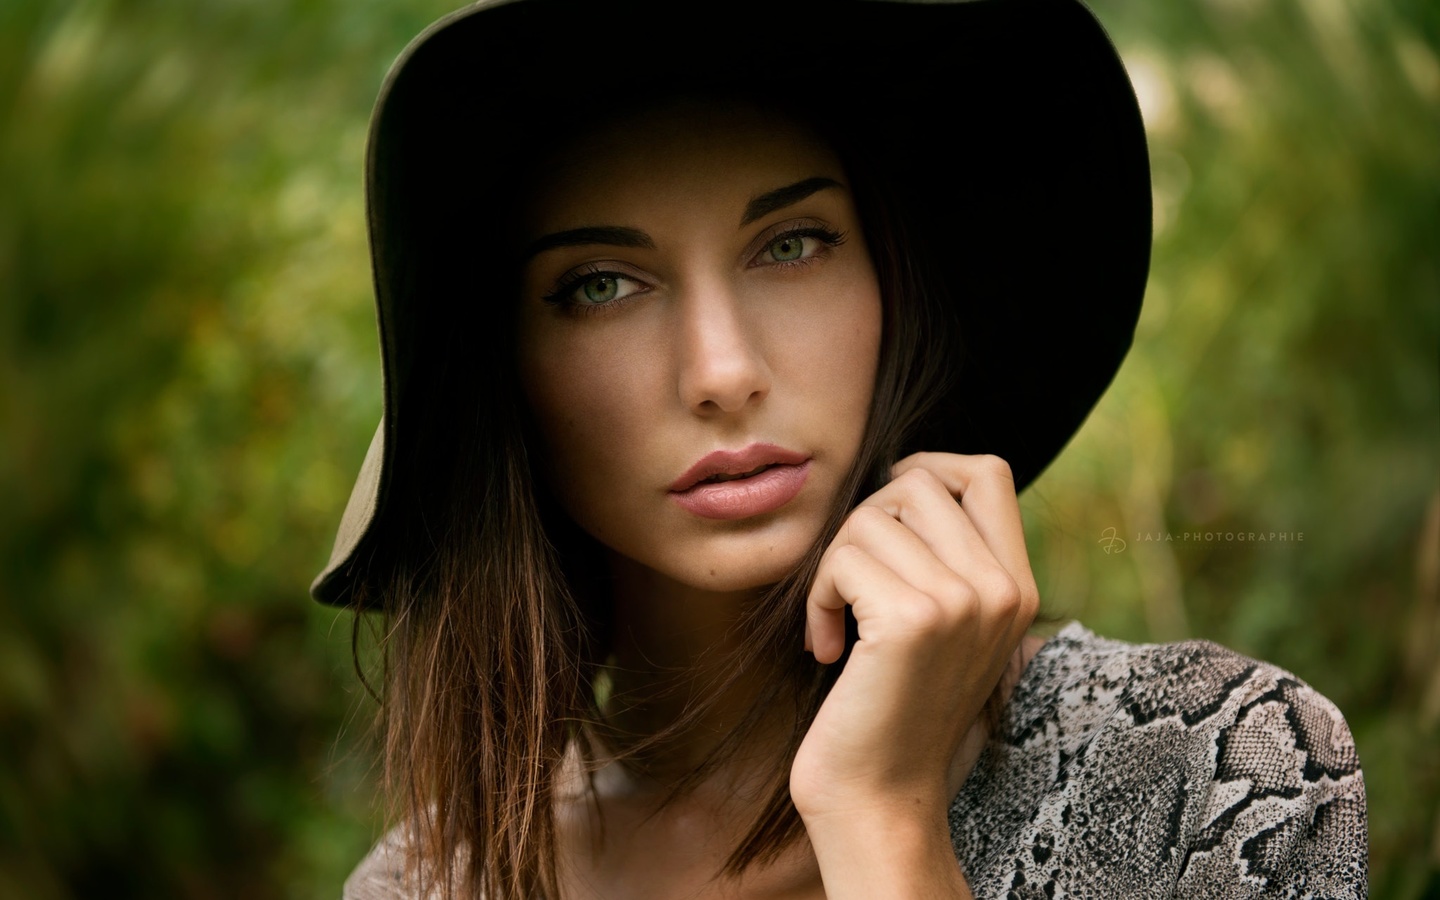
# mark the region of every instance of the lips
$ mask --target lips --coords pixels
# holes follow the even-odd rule
[[[770,465],[765,465],[743,474],[737,475],[719,474],[710,476],[702,480],[699,484],[718,483],[750,477],[758,474],[770,468]]]
[[[772,467],[781,465],[798,466],[809,460],[808,455],[771,444],[755,443],[737,451],[721,450],[710,453],[695,463],[670,486],[671,492],[684,492],[704,483],[722,483],[757,476]]]
[[[770,444],[753,444],[739,451],[716,451],[698,461],[671,486],[670,498],[688,513],[704,519],[719,520],[741,520],[777,511],[796,497],[805,486],[811,464],[810,456]]]

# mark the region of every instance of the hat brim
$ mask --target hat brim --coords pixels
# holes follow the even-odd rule
[[[757,0],[700,6],[641,0],[513,0],[478,4],[442,19],[411,43],[389,72],[373,115],[367,163],[367,201],[385,384],[385,416],[346,512],[329,564],[310,587],[314,599],[339,606],[348,603],[356,559],[384,515],[398,443],[404,440],[405,377],[419,349],[414,329],[418,236],[433,222],[484,212],[449,208],[453,165],[500,180],[538,119],[667,83],[708,84],[773,77],[778,91],[798,90],[800,98],[842,79],[849,118],[885,163],[955,300],[966,347],[958,376],[914,443],[917,448],[1000,455],[1010,463],[1019,490],[1031,483],[1064,448],[1109,385],[1131,345],[1148,271],[1151,241],[1151,199],[1148,158],[1138,103],[1116,51],[1094,16],[1076,0]],[[446,156],[463,142],[464,158]]]

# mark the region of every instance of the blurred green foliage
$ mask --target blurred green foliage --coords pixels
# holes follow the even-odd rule
[[[451,5],[433,0],[295,0],[291,3],[12,0],[0,6],[0,897],[330,898],[381,827],[365,725],[373,708],[350,669],[349,618],[309,603],[304,588],[321,563],[379,412],[379,383],[360,182],[367,115],[385,68],[407,39]],[[1152,135],[1157,234],[1152,280],[1134,354],[1070,450],[1023,498],[1033,558],[1050,611],[1127,640],[1207,637],[1291,669],[1336,701],[1355,730],[1370,793],[1373,897],[1440,897],[1440,60],[1440,10],[1424,0],[1175,0],[1147,4],[1096,2],[1132,71]],[[1225,540],[1234,532],[1289,534],[1285,542]]]

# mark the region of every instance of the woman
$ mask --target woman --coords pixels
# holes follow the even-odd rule
[[[731,4],[693,35],[661,4],[533,1],[475,7],[440,23],[410,47],[388,80],[372,131],[369,183],[387,410],[316,598],[385,612],[387,771],[402,822],[351,878],[346,896],[565,897],[1363,896],[1364,790],[1349,734],[1333,706],[1288,674],[1203,643],[1140,648],[1102,640],[1073,624],[1047,643],[1025,636],[1039,605],[1015,496],[1058,453],[1110,380],[1130,341],[1148,264],[1149,200],[1143,134],[1124,73],[1094,19],[1072,2]]]

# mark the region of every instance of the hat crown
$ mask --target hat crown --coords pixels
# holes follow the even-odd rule
[[[343,604],[349,595],[355,558],[379,532],[393,481],[397,447],[412,439],[406,413],[409,372],[423,353],[416,324],[443,293],[434,287],[447,269],[483,267],[486,239],[504,226],[486,218],[516,161],[530,153],[536,122],[653,87],[655,71],[671,86],[709,87],[772,77],[795,77],[797,60],[813,61],[817,80],[842,84],[846,121],[873,146],[943,270],[962,325],[961,369],[918,438],[925,449],[994,453],[1007,459],[1022,490],[1059,454],[1108,386],[1131,344],[1148,272],[1152,221],[1148,158],[1138,104],[1117,53],[1094,16],[1076,0],[740,0],[708,15],[704,29],[688,28],[659,0],[485,0],[439,20],[409,44],[387,76],[372,117],[367,162],[367,208],[384,371],[385,413],[329,563],[311,588],[317,600]],[[645,63],[584,72],[555,61],[575,59],[617,20],[624,20],[627,44],[645,47]],[[805,27],[756,29],[754,14],[778,15],[802,13]]]

